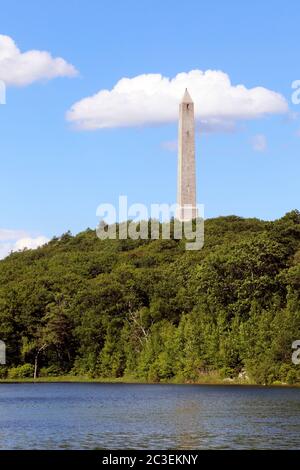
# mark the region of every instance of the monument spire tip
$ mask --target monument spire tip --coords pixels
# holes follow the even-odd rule
[[[185,88],[185,92],[182,99],[182,103],[188,103],[186,104],[193,103],[193,101],[189,93],[187,88]]]

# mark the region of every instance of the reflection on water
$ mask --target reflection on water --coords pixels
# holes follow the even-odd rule
[[[0,449],[114,449],[118,448],[145,449],[203,449],[300,448],[300,389],[286,388],[235,387],[227,386],[108,384],[84,384],[0,384]]]

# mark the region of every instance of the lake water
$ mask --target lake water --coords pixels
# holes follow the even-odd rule
[[[272,388],[237,386],[164,385],[114,384],[95,384],[87,383],[73,384],[62,383],[58,384],[0,384],[0,449],[199,449],[241,449],[300,448],[300,389],[292,388]]]

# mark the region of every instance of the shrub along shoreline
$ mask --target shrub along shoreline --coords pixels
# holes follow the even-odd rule
[[[227,378],[219,378],[208,376],[206,376],[196,381],[184,381],[174,378],[171,380],[165,380],[158,382],[153,382],[132,377],[123,377],[119,378],[113,377],[108,377],[100,378],[102,377],[93,378],[85,376],[80,376],[64,375],[66,376],[48,377],[38,377],[35,379],[27,377],[28,378],[8,379],[0,379],[0,384],[19,384],[28,383],[33,384],[54,383],[68,383],[72,384],[81,383],[117,384],[156,385],[188,385],[227,386],[258,387],[256,386],[267,387],[289,387],[296,388],[300,387],[300,383],[289,384],[287,383],[277,381],[271,384],[259,384],[246,380]]]

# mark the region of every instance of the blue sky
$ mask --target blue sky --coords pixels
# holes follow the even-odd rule
[[[66,113],[75,103],[104,89],[111,90],[121,78],[153,73],[172,78],[181,73],[197,69],[222,71],[229,76],[233,86],[242,84],[248,89],[259,86],[278,93],[285,98],[290,111],[283,113],[268,113],[260,118],[241,120],[237,119],[233,130],[205,133],[200,130],[197,136],[197,167],[198,203],[204,203],[206,217],[231,214],[268,219],[278,218],[293,208],[299,208],[300,192],[299,186],[300,106],[292,103],[292,82],[300,78],[298,54],[300,5],[297,0],[260,2],[212,1],[188,0],[181,2],[165,0],[138,1],[70,0],[61,1],[31,0],[24,1],[1,2],[0,34],[9,36],[22,52],[32,50],[47,51],[54,57],[61,57],[78,71],[77,75],[67,72],[64,77],[36,80],[23,86],[7,85],[6,105],[0,105],[0,148],[1,170],[0,199],[0,239],[6,243],[4,251],[11,247],[12,237],[3,235],[5,230],[16,231],[16,238],[59,235],[69,229],[74,233],[97,225],[96,208],[102,202],[117,202],[119,194],[127,194],[130,203],[176,202],[176,151],[170,151],[164,142],[175,142],[177,134],[177,122],[170,122],[107,128],[93,131],[77,130],[66,119]],[[112,110],[117,115],[118,107]]]

